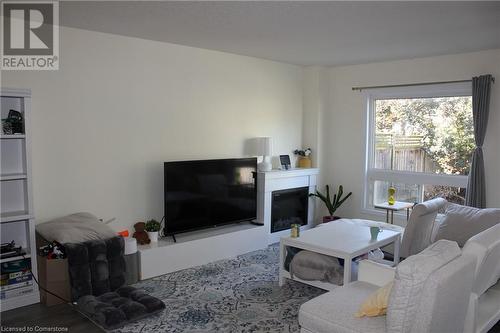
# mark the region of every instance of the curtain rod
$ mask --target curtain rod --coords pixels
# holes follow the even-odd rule
[[[472,82],[471,78],[470,80],[466,80],[444,81],[436,82],[414,83],[407,84],[389,85],[372,86],[356,87],[352,87],[353,91],[357,90],[359,91],[368,89],[387,88],[407,87],[414,86],[433,85],[440,84],[457,83]],[[492,77],[492,78],[492,83],[494,83],[496,78]]]

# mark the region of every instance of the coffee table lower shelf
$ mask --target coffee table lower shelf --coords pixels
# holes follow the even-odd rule
[[[303,232],[300,237],[295,238],[289,237],[281,237],[280,242],[279,273],[279,285],[283,286],[287,278],[329,291],[335,289],[338,285],[326,282],[316,281],[308,281],[300,279],[296,277],[292,279],[289,272],[285,268],[285,259],[287,255],[287,248],[291,247],[345,260],[344,261],[343,278],[345,285],[353,280],[353,271],[357,271],[356,264],[352,262],[360,256],[364,255],[375,249],[394,244],[394,261],[383,260],[379,262],[392,266],[396,266],[399,262],[399,251],[401,236],[401,232],[382,228],[375,240],[371,238],[370,226],[365,225],[349,219],[342,219],[337,221],[328,223],[312,229]]]
[[[325,290],[331,291],[336,288],[341,286],[332,283],[319,281],[317,280],[304,280],[297,277],[292,278],[290,273],[286,270],[281,268],[280,273],[280,277],[299,282],[306,284]],[[371,260],[391,267],[395,264],[393,263],[395,262],[384,259],[378,260],[373,260],[374,259]]]
[[[340,286],[331,283],[318,281],[310,280],[303,280],[299,278],[296,277],[292,278],[289,272],[285,270],[280,271],[280,276],[284,278],[299,282],[310,285],[314,287],[319,288],[325,290],[331,291]]]

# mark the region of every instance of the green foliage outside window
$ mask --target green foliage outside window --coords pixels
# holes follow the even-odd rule
[[[376,101],[376,128],[377,144],[376,150],[377,156],[376,167],[397,170],[462,175],[468,174],[475,145],[473,131],[472,106],[472,100],[470,96],[460,97],[390,99]],[[425,189],[424,197],[429,198],[442,195],[454,202],[462,202],[465,191],[459,188],[442,186],[430,186]]]

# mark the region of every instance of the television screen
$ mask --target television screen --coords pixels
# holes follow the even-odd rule
[[[240,158],[238,159],[226,159],[168,162],[164,162],[165,232],[166,236],[188,231],[255,219],[256,215],[256,180],[257,158]]]

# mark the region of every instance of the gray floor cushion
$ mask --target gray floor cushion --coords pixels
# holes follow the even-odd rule
[[[290,266],[290,273],[292,278],[297,277],[301,279],[310,281],[315,280],[332,283],[338,285],[343,285],[343,268],[340,264],[337,258],[305,250],[296,254],[291,261]]]
[[[99,296],[110,291],[114,291],[125,284],[124,240],[120,235],[103,240],[94,240],[81,243],[68,243],[64,244],[67,253],[71,288],[71,297],[74,302],[83,296],[90,295]]]
[[[78,299],[77,304],[78,309],[86,316],[99,325],[106,329],[115,329],[121,327],[127,323],[141,319],[163,310],[165,306],[164,302],[157,298],[149,295],[143,291],[130,286],[120,287],[115,292],[108,292],[96,297],[92,295],[84,296]]]

